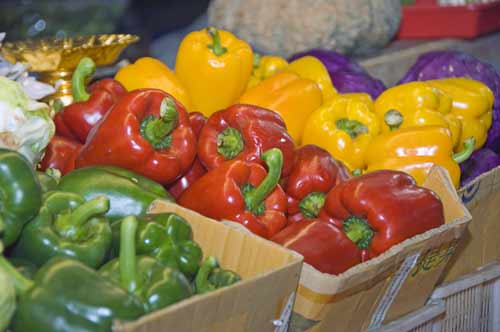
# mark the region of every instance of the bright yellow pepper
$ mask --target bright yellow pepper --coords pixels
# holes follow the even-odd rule
[[[219,110],[224,109],[236,101],[246,88],[253,68],[253,57],[251,48],[246,42],[237,38],[229,32],[211,27],[202,30],[189,33],[182,41],[177,54],[175,70],[177,76],[186,88],[192,104],[192,111],[202,112],[207,117]]]
[[[288,66],[288,62],[284,58],[277,56],[272,56],[268,55],[262,56],[254,52],[254,65],[253,69],[252,74],[248,83],[247,88],[248,89],[257,85],[258,83],[279,72],[286,68]]]
[[[433,125],[446,127],[450,130],[454,148],[457,147],[461,137],[462,125],[456,114],[451,113],[452,107],[452,101],[451,97],[425,82],[411,82],[390,88],[382,93],[375,101],[375,113],[378,115],[382,125],[382,132],[387,132],[399,128],[407,128]]]
[[[462,131],[458,147],[454,150],[462,150],[464,141],[469,137],[474,137],[476,141],[475,149],[482,147],[486,141],[488,130],[491,126],[492,122],[492,109],[494,100],[494,96],[491,90],[484,84],[478,81],[466,78],[447,78],[437,80],[427,81],[428,84],[441,90],[452,98],[452,113],[455,114],[462,123]]]
[[[162,90],[170,94],[184,105],[190,111],[191,104],[186,90],[174,73],[164,64],[159,60],[149,57],[144,57],[137,60],[134,64],[130,64],[120,69],[114,77],[118,81],[129,91],[142,88],[153,88]]]
[[[440,165],[448,171],[455,186],[458,188],[460,177],[460,168],[458,164],[468,158],[473,151],[474,147],[474,137],[466,140],[464,150],[457,154],[453,155],[453,144],[449,130],[447,128],[438,126],[425,126],[423,127],[417,127],[401,129],[385,133],[374,138],[369,145],[365,156],[365,160],[367,165],[367,172],[384,169],[389,169],[403,171],[413,176],[419,185],[422,185],[427,175],[434,164]]]
[[[239,100],[239,103],[255,105],[274,111],[280,114],[284,120],[288,131],[298,146],[302,136],[305,121],[311,112],[321,106],[323,99],[321,91],[315,82],[310,80],[301,78],[296,74],[289,72],[280,72],[270,77],[244,93]]]
[[[373,111],[373,103],[369,94],[359,93],[353,93],[351,94],[340,94],[337,97],[325,102],[321,107],[311,113],[305,124],[305,127],[302,139],[302,145],[315,144],[327,150],[335,158],[341,161],[352,171],[356,169],[364,169],[365,165],[364,159],[367,147],[374,136],[378,135],[380,131],[380,123],[378,118]]]
[[[315,81],[318,85],[323,95],[323,100],[326,101],[332,98],[337,95],[337,91],[334,87],[327,69],[322,62],[318,59],[312,56],[305,56],[292,61],[286,69],[286,70],[297,74],[301,77]]]

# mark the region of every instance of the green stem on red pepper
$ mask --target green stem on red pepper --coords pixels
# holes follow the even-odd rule
[[[210,49],[211,49],[216,56],[220,56],[226,53],[227,52],[227,48],[222,46],[218,29],[214,27],[208,27],[207,30],[208,34],[212,37],[213,41],[213,44],[210,44],[206,46]]]
[[[178,121],[178,112],[174,101],[169,96],[162,101],[160,108],[160,117],[153,115],[146,116],[141,123],[140,128],[141,135],[153,146],[155,150],[159,150],[167,148],[171,145],[172,141],[171,132],[176,128]]]
[[[315,218],[318,216],[321,209],[324,205],[326,196],[325,193],[319,192],[312,192],[305,197],[299,202],[299,207],[303,216],[309,219]]]
[[[0,255],[0,269],[4,270],[11,280],[19,296],[24,293],[33,287],[34,283],[32,280],[28,279],[21,274],[3,255]]]
[[[365,249],[369,248],[372,239],[374,235],[374,232],[371,228],[368,223],[364,218],[354,216],[350,216],[345,219],[342,225],[344,232],[349,239],[353,242],[361,249]]]
[[[86,85],[85,83],[89,76],[90,76],[94,73],[96,69],[96,65],[92,59],[87,57],[83,57],[80,61],[72,76],[72,87],[73,101],[78,102],[87,101],[90,97],[89,93],[86,90]]]
[[[341,130],[342,130],[348,134],[352,139],[354,139],[359,135],[364,133],[368,133],[368,129],[367,126],[356,120],[353,120],[345,118],[341,118],[336,121],[336,127]]]
[[[384,121],[391,131],[394,130],[399,129],[404,120],[404,117],[401,112],[398,111],[394,109],[390,109],[392,110],[387,111],[384,116]]]
[[[120,278],[121,286],[130,293],[134,293],[139,287],[139,278],[137,269],[136,252],[136,235],[138,224],[136,217],[132,216],[128,216],[122,221],[120,233],[120,251],[119,258]]]
[[[104,196],[99,196],[86,202],[79,206],[74,210],[59,214],[54,222],[54,227],[60,236],[76,241],[85,236],[85,231],[82,230],[82,226],[91,220],[92,217],[105,214],[109,210],[110,204],[109,199]]]
[[[464,145],[464,149],[462,151],[458,152],[453,155],[453,160],[457,163],[461,163],[468,159],[474,151],[475,145],[475,137],[470,137],[466,139],[465,138],[463,145]]]
[[[245,201],[246,209],[256,215],[263,214],[265,209],[264,202],[267,197],[273,192],[279,182],[281,175],[281,171],[283,163],[283,155],[280,149],[276,148],[273,148],[263,153],[261,157],[268,167],[268,172],[264,180],[255,188],[253,188],[248,184],[242,187],[242,193]]]
[[[243,149],[244,142],[241,133],[236,129],[232,127],[228,127],[218,134],[217,139],[217,149],[218,153],[222,155],[226,160],[230,160],[235,158]]]

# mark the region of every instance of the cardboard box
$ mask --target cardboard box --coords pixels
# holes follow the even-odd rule
[[[270,331],[285,331],[290,315],[302,265],[302,256],[250,233],[238,227],[231,227],[174,204],[163,201],[154,201],[149,213],[174,212],[183,217],[191,224],[195,241],[201,246],[205,255],[216,255],[222,267],[233,270],[240,274],[243,280],[233,285],[208,294],[195,296],[141,318],[137,321],[124,323],[117,322],[114,328],[115,332],[151,332],[174,331],[179,332]]]
[[[459,195],[470,212],[472,216],[472,221],[468,226],[460,243],[454,256],[445,271],[443,281],[448,282],[453,281],[467,274],[475,272],[481,267],[494,262],[500,262],[500,243],[498,236],[500,233],[500,166],[480,176],[466,186],[459,190]]]
[[[291,322],[290,332],[307,331],[328,331],[343,332],[364,331],[378,328],[384,323],[398,318],[423,306],[429,297],[443,272],[446,264],[453,254],[471,216],[462,203],[445,170],[434,166],[424,186],[436,192],[444,203],[446,224],[398,244],[380,256],[350,269],[339,276],[322,273],[308,264],[304,263]]]

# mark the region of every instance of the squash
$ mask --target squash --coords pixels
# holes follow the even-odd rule
[[[252,44],[258,51],[287,57],[297,52],[313,48],[324,48],[334,50],[343,54],[368,54],[386,45],[398,30],[401,14],[401,7],[400,0],[251,0],[212,0],[208,10],[208,16],[209,24],[232,32]]]

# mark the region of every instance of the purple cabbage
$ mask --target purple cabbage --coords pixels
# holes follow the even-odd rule
[[[374,99],[378,97],[385,89],[385,85],[381,81],[370,76],[359,64],[347,57],[336,52],[322,49],[311,49],[311,50],[295,54],[288,61],[292,61],[301,57],[309,55],[317,58],[324,64],[328,71],[333,84],[339,93],[348,93],[363,92],[369,94]]]
[[[461,178],[461,187],[466,185],[480,175],[487,172],[492,169],[500,165],[500,156],[490,149],[486,148],[483,148],[474,152],[469,159],[460,164],[460,167],[462,171]]]
[[[415,81],[423,81],[427,80],[451,77],[468,77],[482,82],[488,86],[492,91],[494,95],[493,118],[492,126],[489,131],[487,141],[485,147],[491,149],[500,155],[500,75],[493,66],[478,59],[468,54],[455,51],[436,51],[426,53],[420,56],[414,64],[400,81],[399,84]]]

